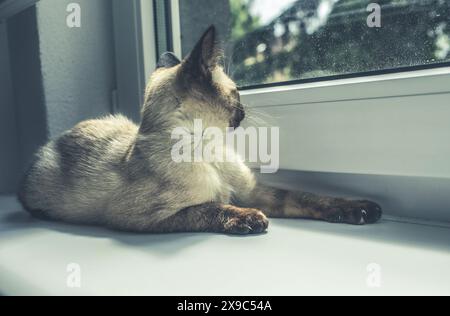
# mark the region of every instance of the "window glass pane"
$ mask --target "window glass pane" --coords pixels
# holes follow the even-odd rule
[[[377,19],[376,10],[368,11],[368,7],[374,0],[213,0],[180,0],[181,38],[183,53],[187,54],[206,27],[213,23],[219,28],[226,56],[225,65],[228,71],[241,87],[303,79],[309,79],[395,69],[414,66],[437,65],[450,61],[450,0],[381,0],[376,2],[381,6],[380,19]],[[377,27],[380,20],[381,26]]]

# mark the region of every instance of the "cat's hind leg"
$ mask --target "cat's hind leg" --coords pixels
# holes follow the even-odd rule
[[[382,209],[377,203],[365,200],[353,200],[323,196],[305,192],[283,190],[259,185],[254,190],[250,196],[245,199],[242,204],[251,207],[256,207],[263,210],[268,217],[277,218],[299,218],[323,220],[334,223],[344,223],[357,225],[372,224],[378,222],[382,215]]]

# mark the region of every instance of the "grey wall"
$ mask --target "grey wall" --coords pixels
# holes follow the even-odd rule
[[[112,92],[115,88],[115,65],[111,0],[77,0],[81,7],[81,28],[69,28],[66,24],[66,8],[68,4],[74,2],[69,0],[41,0],[37,5],[37,19],[39,30],[43,84],[48,117],[49,136],[54,137],[80,121],[110,113],[112,108]]]
[[[12,191],[16,184],[17,180],[17,173],[18,165],[17,158],[19,155],[18,136],[16,133],[16,119],[14,111],[12,85],[10,73],[9,47],[7,39],[7,34],[6,23],[0,23],[0,192],[8,192]]]
[[[10,193],[16,190],[18,180],[32,158],[38,147],[81,121],[111,113],[112,105],[112,93],[116,88],[112,6],[111,0],[77,0],[81,7],[82,28],[70,28],[66,25],[67,5],[74,1],[64,0],[41,0],[36,5],[8,19],[6,32],[5,25],[0,25],[0,146],[0,193]]]
[[[38,148],[46,142],[47,138],[46,111],[44,103],[44,97],[41,80],[41,71],[39,55],[39,42],[35,12],[35,8],[31,7],[9,19],[8,24],[8,35],[9,43],[11,76],[14,94],[14,106],[17,125],[18,144],[20,149],[19,154],[16,160],[19,164],[16,172],[19,176],[26,167],[33,154]]]

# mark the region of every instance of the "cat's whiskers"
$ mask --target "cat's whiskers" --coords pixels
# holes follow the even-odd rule
[[[268,123],[268,120],[273,120],[275,116],[267,114],[266,112],[257,110],[255,107],[251,107],[247,105],[240,102],[239,101],[239,105],[245,110],[246,114],[246,118],[250,123],[261,126],[265,126],[272,125]],[[242,109],[238,106],[233,105],[231,106],[237,109]],[[275,119],[277,118],[276,116]]]

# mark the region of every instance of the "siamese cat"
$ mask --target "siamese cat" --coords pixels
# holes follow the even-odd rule
[[[334,223],[346,223],[358,225],[376,223],[381,217],[382,211],[379,205],[370,201],[358,201],[322,196],[304,192],[293,192],[272,188],[259,184],[251,170],[237,159],[232,163],[175,163],[171,157],[171,149],[174,143],[170,136],[175,127],[192,128],[194,119],[201,119],[205,128],[214,126],[225,130],[229,127],[238,127],[245,117],[245,110],[240,101],[239,92],[235,84],[225,73],[220,65],[215,29],[212,25],[204,34],[188,57],[181,61],[170,53],[164,54],[150,79],[146,90],[140,126],[119,115],[82,122],[58,138],[51,141],[38,152],[35,161],[26,175],[20,190],[19,198],[25,209],[38,218],[76,224],[99,225],[118,230],[145,233],[205,232],[232,234],[258,234],[267,231],[269,222],[267,217],[280,218],[300,218],[322,220]]]

